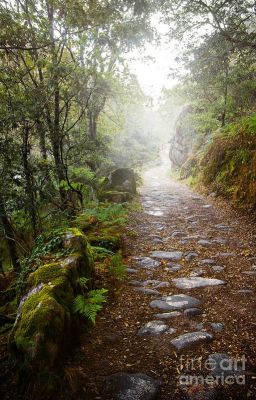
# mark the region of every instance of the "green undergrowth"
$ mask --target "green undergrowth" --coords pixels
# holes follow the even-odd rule
[[[256,115],[242,118],[235,123],[230,124],[215,132],[211,142],[197,153],[189,157],[183,165],[181,169],[181,178],[186,179],[186,182],[194,186],[199,185],[203,185],[213,191],[218,195],[221,195],[229,199],[235,204],[241,207],[255,209],[256,205]]]

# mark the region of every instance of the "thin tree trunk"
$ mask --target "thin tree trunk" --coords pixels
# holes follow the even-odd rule
[[[20,270],[20,263],[16,246],[16,243],[14,233],[10,222],[7,215],[3,198],[1,196],[0,199],[0,216],[4,231],[10,257],[13,268],[16,272]]]

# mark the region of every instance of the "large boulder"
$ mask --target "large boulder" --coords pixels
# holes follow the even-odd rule
[[[63,242],[64,254],[69,254],[59,261],[40,266],[37,270],[29,275],[26,290],[19,304],[16,320],[9,341],[11,351],[16,358],[29,368],[33,369],[34,373],[54,368],[57,364],[67,348],[69,343],[75,339],[72,337],[76,318],[72,312],[72,308],[74,299],[81,289],[79,282],[79,277],[93,278],[93,259],[90,247],[85,236],[78,229],[70,229],[63,235]]]
[[[118,168],[111,173],[109,177],[109,189],[115,190],[116,191],[129,193],[134,194],[136,194],[136,179],[135,174],[133,170],[128,168]]]

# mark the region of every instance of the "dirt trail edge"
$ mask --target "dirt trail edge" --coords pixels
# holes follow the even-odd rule
[[[186,399],[256,399],[254,374],[256,362],[255,333],[255,294],[256,270],[255,228],[248,220],[225,207],[218,206],[213,198],[205,198],[196,194],[184,185],[172,181],[166,174],[166,165],[162,165],[147,172],[141,194],[143,211],[134,212],[128,230],[136,234],[127,236],[126,242],[128,277],[117,294],[108,304],[84,343],[67,365],[66,373],[69,378],[71,390],[70,398],[78,399],[159,400]]]

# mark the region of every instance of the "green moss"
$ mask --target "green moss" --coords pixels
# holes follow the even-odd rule
[[[102,233],[104,234],[98,233],[100,234],[93,234],[89,235],[88,239],[91,245],[94,246],[103,247],[107,249],[112,251],[116,251],[120,249],[121,245],[121,236],[117,234],[118,235],[109,235]]]
[[[65,276],[67,274],[67,270],[65,268],[61,268],[61,267],[60,263],[54,263],[50,264],[46,264],[38,268],[35,272],[31,273],[28,279],[28,282],[30,286],[36,286],[41,283],[47,283],[56,279],[63,275]]]

